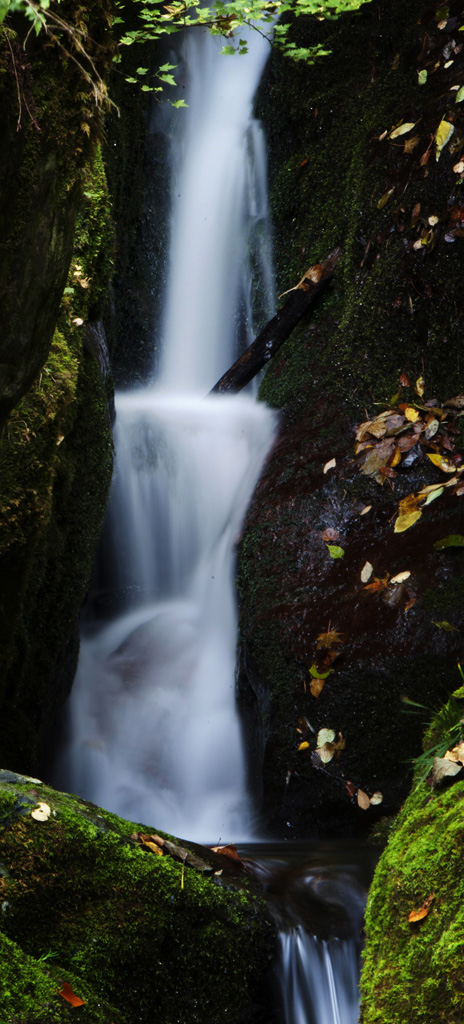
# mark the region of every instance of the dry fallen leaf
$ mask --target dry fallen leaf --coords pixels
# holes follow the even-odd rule
[[[330,528],[325,529],[321,535],[321,539],[325,542],[330,542],[338,540],[340,535],[338,530],[334,528],[328,527]]]
[[[309,748],[309,743],[306,741],[304,741],[298,745],[298,751],[304,750]]]
[[[60,995],[68,1002],[75,1007],[85,1005],[85,1001],[83,1000],[75,994],[70,984],[66,982],[64,982],[61,990],[56,989]]]
[[[408,917],[408,922],[413,923],[417,922],[423,919],[427,916],[431,904],[434,898],[433,892],[424,902],[420,909],[416,911],[411,911]]]
[[[310,691],[312,695],[316,698],[318,698],[325,684],[325,680],[321,678],[312,678],[310,684]]]
[[[370,803],[372,806],[376,806],[380,805],[383,801],[383,795],[380,791],[376,791],[372,796],[370,799]]]
[[[361,510],[360,515],[364,515],[369,512],[372,508],[372,505],[367,505]]]
[[[407,406],[404,412],[406,419],[411,422],[414,422],[419,419],[419,412],[415,408],[411,406]]]
[[[336,460],[337,459],[333,458],[325,464],[323,469],[323,473],[326,474],[330,469],[335,468],[336,464]]]
[[[368,561],[366,561],[361,572],[361,582],[367,583],[371,576],[373,572],[373,568],[372,564]]]
[[[410,577],[411,573],[410,571],[404,571],[397,574],[391,578],[390,583],[395,584],[403,583],[407,579]]]
[[[431,776],[431,784],[434,789],[440,786],[444,781],[449,780],[458,774],[462,771],[462,766],[447,759],[435,757],[433,761],[433,764]]]
[[[334,730],[327,728],[323,728],[318,731],[317,737],[317,749],[322,748],[325,744],[332,743],[335,739],[335,734]]]
[[[389,139],[394,139],[404,134],[408,133],[411,129],[415,127],[415,123],[407,122],[400,125],[391,131],[388,136]]]
[[[368,809],[370,805],[370,798],[363,790],[359,789],[357,791],[357,802],[359,807],[364,810]]]
[[[399,515],[395,522],[394,531],[396,533],[404,532],[416,523],[422,514],[420,510],[416,510],[405,514]]]
[[[319,634],[317,638],[316,647],[317,650],[328,649],[335,644],[340,644],[342,641],[343,634],[334,629],[329,629],[327,632]]]
[[[49,819],[51,814],[51,809],[49,805],[43,802],[39,802],[36,808],[31,811],[31,816],[34,820],[41,821],[45,821]]]

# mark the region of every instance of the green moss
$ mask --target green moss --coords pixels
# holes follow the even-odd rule
[[[66,693],[77,653],[75,634],[78,614],[85,591],[104,514],[112,467],[112,441],[107,403],[108,388],[95,354],[89,348],[93,328],[84,327],[86,320],[100,314],[111,268],[112,240],[108,194],[99,150],[85,172],[86,192],[76,235],[76,245],[50,353],[39,377],[12,413],[0,439],[2,517],[0,527],[0,636],[2,720],[7,724],[0,742],[1,757],[12,767],[36,771],[37,747],[42,728]]]
[[[9,905],[0,922],[0,930],[21,949],[21,957],[31,957],[35,973],[44,976],[28,1014],[20,1003],[26,979],[22,969],[11,998],[12,1017],[6,1017],[5,1024],[12,1022],[16,1011],[24,1024],[42,1019],[43,1002],[51,997],[47,978],[58,984],[68,980],[78,995],[87,1000],[85,1019],[96,1023],[105,1020],[104,1009],[109,1003],[114,1024],[130,1024],[135,1019],[152,1022],[154,1015],[165,1024],[186,1020],[204,1024],[239,1023],[254,997],[254,988],[266,966],[273,930],[267,920],[262,903],[244,882],[225,884],[218,878],[206,877],[166,855],[160,858],[144,851],[129,836],[139,828],[80,800],[31,783],[0,783],[0,790],[9,805],[11,817],[0,836],[0,860],[7,873],[2,877],[2,898]],[[52,816],[48,822],[33,822],[29,811],[38,798],[52,807]],[[21,813],[14,809],[25,795],[30,802]],[[51,1007],[61,1002],[56,993]],[[54,956],[40,960],[50,950]]]
[[[398,818],[392,835],[378,865],[369,894],[366,918],[367,938],[362,979],[362,1023],[405,1024],[410,1021],[455,1024],[461,1019],[463,993],[462,971],[464,912],[463,874],[462,870],[464,835],[464,782],[458,781],[449,786],[431,791],[424,782],[413,790]],[[436,718],[429,732],[429,737],[444,736],[450,708]],[[408,923],[410,911],[418,909],[434,894],[427,917],[416,923]]]
[[[275,226],[275,249],[280,290],[291,287],[311,264],[321,261],[337,244],[343,248],[336,278],[311,321],[311,328],[299,328],[273,361],[260,389],[262,397],[276,407],[300,406],[316,397],[321,387],[337,394],[355,412],[366,402],[388,396],[395,389],[399,370],[405,366],[424,371],[428,387],[442,391],[449,388],[450,363],[444,359],[440,338],[444,337],[459,381],[459,253],[441,240],[431,252],[417,253],[410,248],[419,233],[410,227],[412,208],[420,202],[423,217],[435,213],[446,226],[449,209],[458,196],[450,170],[452,155],[445,154],[446,169],[433,161],[424,169],[418,160],[430,141],[429,129],[451,110],[441,79],[425,89],[418,86],[415,63],[428,22],[420,3],[367,5],[359,14],[346,16],[331,24],[299,18],[291,30],[298,46],[321,41],[334,52],[309,69],[275,54],[258,107],[266,122],[270,148],[271,202]],[[417,121],[418,144],[410,155],[379,136],[401,120]],[[379,211],[378,203],[391,188],[392,196]],[[463,130],[458,116],[456,131]]]

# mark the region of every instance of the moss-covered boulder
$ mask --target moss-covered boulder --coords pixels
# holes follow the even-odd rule
[[[426,6],[422,1],[382,0],[331,23],[299,19],[291,30],[298,46],[320,42],[332,52],[312,68],[274,56],[258,102],[267,126],[277,268],[281,291],[295,285],[305,271],[340,244],[343,258],[311,321],[297,329],[271,363],[259,395],[281,411],[279,436],[249,513],[240,555],[241,627],[241,694],[256,737],[249,742],[255,778],[263,765],[265,815],[274,830],[289,836],[364,832],[376,815],[397,810],[407,794],[409,779],[406,757],[420,751],[421,722],[405,714],[404,697],[433,706],[453,687],[463,619],[463,548],[435,549],[434,544],[450,534],[462,534],[462,498],[446,490],[405,533],[394,530],[400,499],[451,478],[428,458],[438,452],[419,446],[376,478],[361,473],[365,453],[356,449],[355,426],[383,412],[433,400],[445,415],[446,401],[464,392],[460,303],[463,261],[461,153],[464,145],[462,104],[454,102],[464,74],[460,4]],[[462,418],[449,414],[451,468],[460,469],[462,454]],[[333,729],[338,747],[330,763],[314,754],[320,728]],[[358,806],[357,792],[383,794],[382,805]],[[435,140],[443,120],[447,142],[440,151]],[[409,571],[406,583],[390,585],[390,579]],[[343,556],[332,558],[327,543],[343,549]],[[373,566],[370,579],[360,577],[366,561]],[[313,685],[314,676],[324,677],[322,691]]]
[[[35,34],[28,19],[19,14],[5,18],[0,30],[0,276],[2,296],[0,326],[0,422],[28,389],[47,359],[72,255],[76,220],[80,208],[84,171],[102,129],[102,106],[105,101],[103,77],[107,72],[115,48],[111,35],[111,4],[105,0],[79,3],[65,2],[50,12],[50,33]],[[53,19],[58,16],[69,26],[63,33]]]
[[[392,835],[377,867],[369,894],[366,916],[366,945],[362,978],[362,1024],[433,1024],[457,1024],[461,1020],[464,995],[462,964],[464,952],[464,783],[459,775],[433,789],[424,781],[424,766],[422,762],[416,772],[416,783],[398,818]],[[457,730],[462,729],[462,702],[451,700],[427,735],[425,745],[433,747],[441,738],[443,753],[456,742]],[[409,920],[411,913],[420,911],[416,920]]]
[[[80,175],[83,192],[76,227],[72,260],[59,307],[49,356],[39,376],[11,413],[0,437],[0,659],[1,755],[13,769],[36,773],[40,751],[46,746],[53,717],[70,690],[78,652],[78,616],[87,587],[103,519],[112,471],[112,438],[108,403],[111,393],[104,333],[101,317],[106,298],[113,253],[113,239],[105,172],[99,148]]]
[[[158,855],[136,841],[135,834],[153,831],[130,823],[74,797],[57,792],[38,782],[4,771],[0,773],[0,943],[2,950],[0,997],[3,1024],[49,1024],[70,1019],[97,1024],[133,1024],[137,1021],[200,1024],[251,1024],[265,1019],[266,996],[260,985],[265,977],[274,943],[274,929],[254,884],[227,872],[227,866],[201,847],[197,868],[184,864],[167,854]],[[73,1007],[61,994],[66,983],[85,1005]],[[35,820],[31,813],[39,803],[46,805],[45,820]]]

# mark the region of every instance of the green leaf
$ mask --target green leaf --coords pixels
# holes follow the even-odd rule
[[[333,671],[333,669],[330,669],[325,673],[318,670],[315,664],[310,667],[309,671],[312,677],[315,678],[326,679]]]
[[[148,70],[149,69],[140,67],[136,69],[136,74],[140,75],[144,75],[148,73]]]
[[[431,620],[436,627],[445,631],[459,631],[459,629],[445,620],[441,621],[437,621]]]
[[[419,85],[423,85],[427,82],[428,73],[427,69],[422,69],[422,70],[418,72],[418,83]]]
[[[463,101],[464,99],[464,86],[462,86],[456,94],[455,103],[459,103]]]
[[[158,74],[157,77],[162,81],[166,83],[174,86],[177,84],[175,80],[172,75],[166,74]]]
[[[437,498],[442,495],[444,491],[444,487],[439,487],[430,492],[427,496],[423,508],[429,504]]]
[[[181,99],[171,103],[172,106],[176,108],[187,107],[189,106],[186,103],[183,99]]]
[[[328,551],[331,558],[334,559],[342,558],[345,552],[343,548],[339,546],[327,544]],[[464,538],[463,541],[464,544]]]
[[[126,77],[125,81],[129,83],[137,83],[137,79],[133,77]]]
[[[434,543],[434,548],[439,551],[449,547],[464,547],[464,536],[457,534],[453,534],[455,535],[450,535]]]
[[[221,49],[220,53],[223,55],[235,55],[236,51],[235,47],[231,45],[226,45]]]

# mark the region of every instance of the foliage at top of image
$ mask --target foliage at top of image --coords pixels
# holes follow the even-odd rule
[[[248,41],[240,36],[244,28],[251,28],[279,47],[285,55],[296,61],[314,62],[316,58],[327,55],[330,51],[318,44],[312,47],[298,47],[295,42],[288,41],[289,23],[283,24],[279,20],[286,15],[313,15],[320,20],[337,18],[343,13],[355,11],[371,0],[228,0],[217,0],[209,7],[199,6],[198,0],[174,0],[170,4],[160,0],[135,0],[139,8],[139,28],[125,30],[125,0],[115,0],[117,15],[113,20],[113,26],[121,26],[120,46],[152,42],[160,37],[178,32],[187,28],[207,28],[212,35],[222,36],[225,40],[221,53],[226,55],[247,54]],[[0,26],[7,28],[9,15],[22,14],[32,23],[23,45],[25,46],[30,32],[38,35],[43,32],[77,65],[86,81],[92,85],[97,107],[108,101],[106,88],[91,56],[92,49],[90,36],[59,15],[58,9],[61,0],[0,0]],[[130,83],[140,84],[144,92],[162,92],[166,85],[177,85],[173,74],[176,65],[165,64],[155,71],[156,84],[148,84],[149,69],[144,67],[137,68],[134,75],[125,79]],[[175,107],[186,106],[183,100],[173,101]]]

